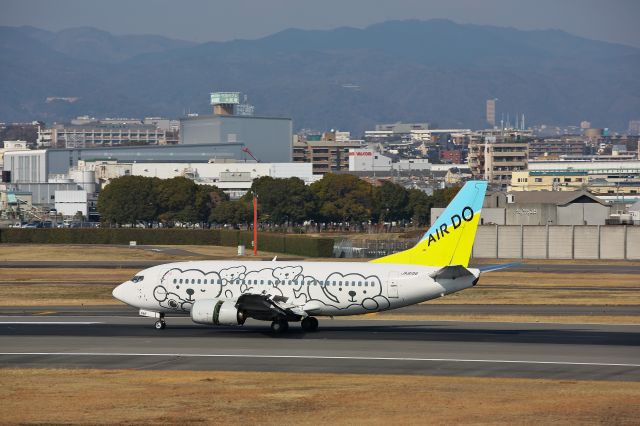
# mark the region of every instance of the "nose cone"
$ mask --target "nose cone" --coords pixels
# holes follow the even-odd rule
[[[125,283],[118,285],[112,292],[113,297],[129,305],[132,305],[132,300],[131,287],[127,281]]]

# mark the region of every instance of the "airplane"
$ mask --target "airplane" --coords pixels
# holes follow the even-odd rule
[[[367,262],[322,262],[246,261],[195,261],[171,263],[152,267],[137,273],[132,279],[117,286],[112,292],[115,298],[139,310],[140,315],[157,319],[155,329],[166,328],[165,315],[171,313],[189,314],[195,323],[209,325],[241,326],[247,318],[271,322],[271,330],[276,334],[287,332],[290,322],[300,322],[303,330],[310,332],[317,330],[319,324],[317,316],[340,316],[364,314],[395,309],[434,299],[469,288],[477,284],[482,270],[468,267],[487,185],[487,181],[469,181],[461,189],[444,211],[413,248]]]

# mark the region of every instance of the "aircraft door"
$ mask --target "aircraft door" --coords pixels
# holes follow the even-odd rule
[[[387,296],[390,298],[399,298],[399,289],[398,289],[400,281],[400,272],[394,271],[389,273],[389,278],[387,281]]]

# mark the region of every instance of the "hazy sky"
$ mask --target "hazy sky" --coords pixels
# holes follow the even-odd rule
[[[325,29],[343,26],[364,27],[373,23],[394,19],[417,19],[446,18],[461,23],[471,23],[513,27],[521,29],[561,29],[576,35],[640,47],[640,0],[391,0],[195,0],[0,0],[0,25],[29,25],[51,30],[56,30],[78,26],[92,26],[118,34],[158,34],[192,41],[222,41],[237,38],[256,38],[288,28]]]

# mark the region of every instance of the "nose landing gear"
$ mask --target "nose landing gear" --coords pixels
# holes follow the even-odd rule
[[[166,327],[166,323],[164,317],[164,313],[160,313],[159,315],[159,319],[156,321],[154,325],[156,330],[164,330]]]

